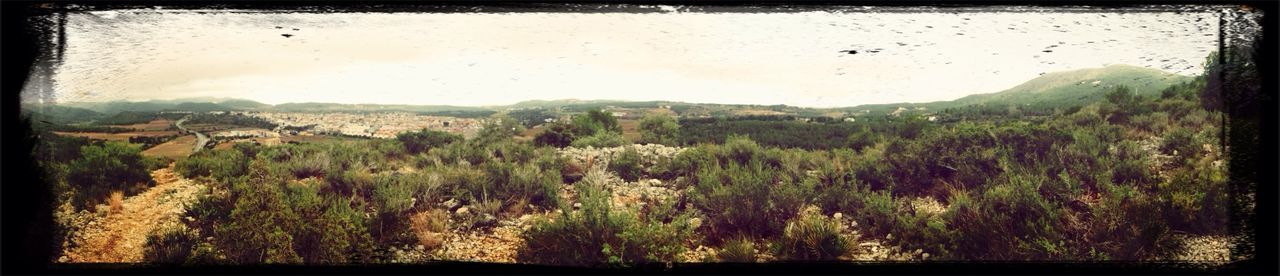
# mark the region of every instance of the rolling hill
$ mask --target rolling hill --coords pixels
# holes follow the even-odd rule
[[[1106,91],[1119,85],[1130,87],[1137,95],[1155,95],[1168,86],[1189,80],[1193,78],[1153,69],[1127,65],[1112,65],[1101,68],[1093,68],[1047,73],[1011,88],[993,93],[971,95],[949,101],[863,105],[838,108],[807,108],[781,105],[760,106],[660,101],[581,100],[577,99],[531,100],[508,105],[479,107],[439,105],[350,104],[305,102],[271,105],[243,99],[206,97],[136,102],[125,101],[64,103],[59,105],[99,113],[95,115],[82,112],[76,117],[109,116],[125,111],[141,112],[175,110],[204,112],[214,111],[251,110],[285,112],[415,112],[439,115],[455,115],[467,117],[481,116],[505,110],[562,108],[571,112],[611,106],[623,108],[654,108],[666,106],[683,115],[732,116],[735,110],[766,110],[800,116],[838,116],[842,114],[888,114],[905,107],[908,113],[930,112],[943,109],[977,105],[998,108],[1013,105],[1026,109],[1048,109],[1086,104],[1102,99]]]
[[[900,106],[912,110],[922,107],[926,110],[934,110],[975,105],[996,105],[1001,106],[1016,105],[1034,109],[1043,108],[1064,107],[1084,104],[1102,99],[1106,91],[1119,85],[1123,85],[1133,89],[1134,93],[1140,95],[1155,95],[1168,86],[1190,80],[1192,77],[1178,75],[1154,69],[1127,65],[1112,65],[1102,68],[1094,68],[1048,73],[1006,90],[994,93],[969,95],[955,100],[923,103],[904,103],[865,105],[839,109],[849,111],[870,110],[872,114],[891,113]]]

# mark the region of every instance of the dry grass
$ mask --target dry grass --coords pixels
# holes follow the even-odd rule
[[[146,131],[159,131],[168,129],[173,123],[173,120],[164,119],[157,119],[146,123],[127,125],[119,125],[116,127],[128,128]]]
[[[410,217],[410,226],[421,245],[428,250],[432,250],[438,248],[443,245],[449,222],[449,216],[447,212],[442,209],[433,209],[433,210],[417,213]]]
[[[141,155],[148,156],[155,156],[164,157],[173,160],[184,158],[192,153],[193,148],[197,138],[193,135],[186,135],[158,145],[143,151]]]
[[[122,191],[117,191],[110,192],[108,203],[110,207],[110,214],[120,214],[123,210],[123,204],[124,196]]]

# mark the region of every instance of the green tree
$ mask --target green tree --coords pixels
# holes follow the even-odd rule
[[[670,116],[659,114],[649,114],[642,118],[639,124],[641,137],[639,142],[644,143],[650,143],[668,145],[675,145],[677,141],[679,126],[674,118]]]
[[[534,140],[534,144],[538,146],[552,146],[560,148],[569,146],[575,139],[576,128],[571,124],[560,122],[556,122],[546,125],[546,130],[537,135]]]
[[[585,114],[574,116],[573,121],[574,128],[577,130],[576,135],[582,137],[594,135],[602,131],[614,132],[621,133],[622,131],[617,119],[607,112],[598,109],[594,109],[586,112]]]

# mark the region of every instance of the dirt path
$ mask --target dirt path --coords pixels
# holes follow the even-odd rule
[[[91,216],[83,227],[72,236],[72,246],[66,249],[60,261],[67,262],[96,262],[119,263],[142,262],[147,236],[163,225],[178,223],[187,206],[193,203],[199,193],[204,192],[203,185],[176,175],[169,166],[152,172],[152,177],[156,180],[157,185],[140,194],[124,199],[122,211],[104,216],[96,213],[81,213],[85,216]]]

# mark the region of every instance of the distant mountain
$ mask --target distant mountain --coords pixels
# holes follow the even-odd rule
[[[54,124],[70,124],[88,122],[104,117],[103,114],[87,109],[67,106],[47,104],[33,104],[21,106],[21,113],[24,115],[31,115],[34,124],[42,121]]]
[[[753,112],[778,112],[802,116],[839,116],[842,112],[860,114],[867,110],[871,114],[887,114],[904,107],[909,113],[932,112],[943,109],[977,105],[1000,107],[1014,105],[1029,109],[1064,107],[1087,104],[1102,99],[1106,91],[1118,85],[1128,86],[1138,95],[1154,95],[1168,86],[1190,80],[1193,78],[1153,69],[1126,65],[1113,65],[1105,67],[1048,73],[1011,88],[994,93],[970,95],[955,100],[920,103],[877,104],[838,108],[808,108],[779,105],[765,106],[655,101],[590,100],[568,99],[522,101],[511,105],[478,107],[439,105],[350,104],[306,102],[271,105],[243,99],[202,97],[138,102],[121,101],[65,103],[58,105],[101,113],[95,116],[109,116],[125,111],[141,112],[175,110],[204,112],[212,111],[252,110],[286,112],[415,112],[429,114],[474,117],[505,110],[539,108],[562,108],[566,111],[574,112],[611,106],[623,108],[650,108],[667,107],[681,114],[690,114],[694,116],[730,116],[737,109],[749,109]],[[96,115],[85,113],[72,117],[85,118]]]
[[[199,98],[187,98],[167,100],[152,100],[139,102],[125,101],[95,102],[74,102],[59,104],[62,106],[86,109],[108,115],[116,114],[125,111],[148,112],[174,110],[203,112],[213,111],[254,110],[272,107],[269,105],[249,100],[230,98],[222,98],[203,97]]]
[[[627,103],[627,101],[613,100],[590,100],[568,99],[559,99],[557,100],[532,100],[524,101],[509,105],[501,106],[491,106],[491,108],[508,109],[540,108],[552,108],[577,105],[591,105],[598,104],[621,103]]]
[[[319,103],[310,102],[306,103],[285,103],[276,105],[269,108],[269,110],[283,112],[386,112],[390,111],[409,112],[430,112],[453,111],[474,111],[487,110],[489,109],[478,107],[471,107],[440,105],[395,105],[373,104],[350,104],[328,103]]]
[[[839,109],[849,111],[869,110],[874,114],[892,112],[900,107],[912,110],[919,108],[926,110],[934,110],[975,105],[998,105],[1002,106],[1015,105],[1031,108],[1048,108],[1087,104],[1102,99],[1105,92],[1117,86],[1122,85],[1129,87],[1138,95],[1156,95],[1162,90],[1172,85],[1191,80],[1192,78],[1155,69],[1126,65],[1111,65],[1103,68],[1094,68],[1048,73],[1006,90],[994,93],[969,95],[952,101],[943,101],[923,103],[904,103],[865,105]]]

